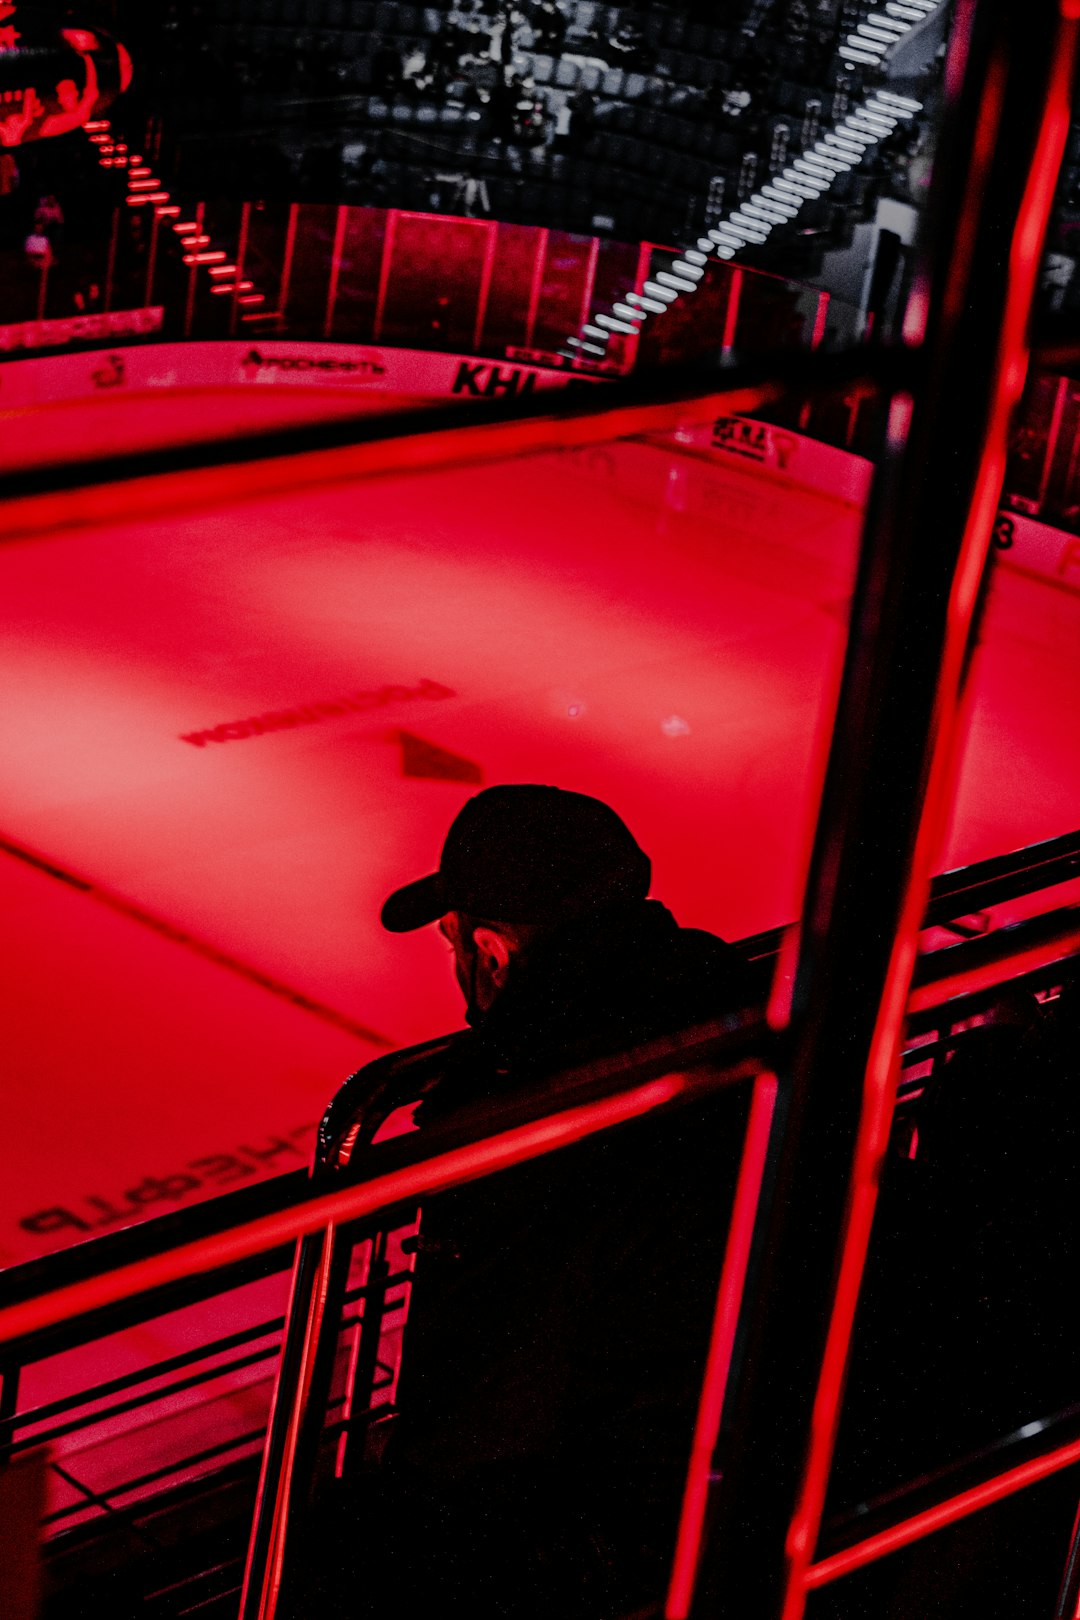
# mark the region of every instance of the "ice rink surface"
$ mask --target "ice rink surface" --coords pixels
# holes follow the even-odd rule
[[[629,442],[379,480],[4,544],[0,550],[5,679],[0,697],[0,867],[6,1070],[0,1113],[9,1169],[0,1198],[0,1264],[10,1263],[307,1161],[312,1126],[341,1079],[372,1056],[461,1025],[461,1008],[445,948],[433,929],[398,938],[379,929],[378,909],[392,887],[435,868],[446,826],[480,785],[537,780],[598,795],[616,807],[654,861],[654,892],[685,922],[734,938],[795,917],[849,601],[860,514],[854,506],[657,442]],[[994,581],[972,688],[960,787],[942,870],[1071,830],[1080,822],[1080,596],[1002,569]],[[90,455],[105,442],[175,443],[177,401],[160,417],[134,396],[56,408]],[[208,436],[246,425],[226,398],[186,399]],[[310,393],[301,406],[260,404],[268,426],[317,409]]]

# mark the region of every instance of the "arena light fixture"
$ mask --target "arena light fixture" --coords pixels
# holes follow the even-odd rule
[[[631,335],[637,335],[639,328],[627,321],[601,313],[596,315],[595,320],[596,324],[610,331]]]
[[[873,41],[876,46],[884,45],[886,49],[892,46],[899,37],[903,37],[903,30],[899,34],[875,27],[867,22],[859,23],[855,34],[861,38]]]
[[[668,271],[657,271],[656,280],[669,289],[674,291],[675,295],[696,290],[696,283],[685,281],[680,277]]]
[[[760,218],[768,222],[770,228],[776,225],[785,223],[792,216],[788,210],[781,210],[767,200],[758,200],[751,199],[742,205],[744,212],[752,218]],[[759,196],[764,199],[764,191]]]
[[[793,167],[783,171],[781,175],[774,178],[772,183],[779,189],[796,193],[803,200],[811,200],[821,195],[831,183],[833,176],[829,174],[822,174],[816,169],[805,165],[797,170]]]
[[[772,182],[762,186],[760,194],[769,199],[770,206],[784,213],[786,217],[790,217],[798,211],[798,205]]]
[[[747,240],[756,244],[762,244],[770,233],[762,224],[739,210],[732,215],[732,221]]]
[[[645,311],[656,314],[663,313],[668,307],[666,303],[662,303],[657,300],[635,292],[626,294],[627,299]]]

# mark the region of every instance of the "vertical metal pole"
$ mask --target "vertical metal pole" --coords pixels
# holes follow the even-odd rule
[[[107,312],[111,310],[114,284],[116,258],[118,245],[119,225],[121,214],[120,208],[115,208],[113,215],[112,227],[109,244],[103,293],[103,311]]]
[[[278,312],[281,322],[285,319],[289,292],[297,229],[298,213],[298,205],[294,203],[289,205],[289,211],[280,282],[278,304]]]
[[[1022,391],[1027,362],[1026,331],[1043,235],[1068,128],[1076,30],[1074,0],[1034,0],[1022,9],[1005,0],[958,0],[944,77],[945,114],[938,149],[950,155],[937,174],[928,214],[932,234],[914,285],[903,336],[924,349],[919,385],[891,401],[883,466],[871,501],[789,1002],[778,994],[771,1012],[784,1052],[762,1202],[711,1472],[711,1523],[687,1613],[711,1620],[799,1620],[826,1488],[852,1324],[891,1117],[905,1005],[929,880],[950,798],[956,721],[1003,472],[1009,419]]]
[[[830,295],[826,290],[819,294],[809,346],[812,350],[817,350],[823,342],[826,330]],[[800,406],[798,417],[798,426],[800,431],[805,431],[810,422],[813,409],[813,400],[808,398]],[[848,444],[852,436],[849,434]]]
[[[153,304],[153,288],[158,247],[158,237],[161,220],[155,207],[152,217],[151,232],[144,292],[144,304],[147,308]]]
[[[537,250],[533,268],[527,313],[524,346],[528,348],[533,345],[534,335],[542,286],[543,273],[549,237],[548,228],[543,228],[537,232]]]
[[[36,306],[36,321],[44,321],[45,315],[49,274],[49,260],[46,256],[41,263],[39,273],[39,282]]]
[[[18,1362],[9,1361],[4,1363],[0,1369],[0,1425],[8,1424],[15,1417],[17,1410],[21,1368]],[[0,1459],[6,1449],[10,1449],[10,1441],[0,1434]]]
[[[229,331],[231,337],[236,335],[239,318],[239,309],[240,285],[244,277],[245,260],[247,253],[250,225],[251,203],[246,201],[242,206],[239,232],[233,293],[230,299],[230,308]]]
[[[485,254],[477,300],[472,345],[473,353],[479,353],[494,267],[498,227],[496,223],[490,222],[481,227],[486,231]]]
[[[810,343],[810,348],[814,350],[820,347],[825,335],[830,297],[828,291],[823,291],[819,295]]]
[[[1050,475],[1060,434],[1061,424],[1069,387],[1069,378],[1059,377],[1057,382],[1050,426],[1044,451],[1038,496],[1038,509],[1041,517],[1046,498]]]
[[[744,277],[744,271],[740,268],[732,268],[728,299],[725,315],[721,346],[721,355],[725,360],[730,358],[733,352]]]
[[[191,334],[194,317],[197,279],[199,267],[197,261],[190,264],[186,299],[183,336],[187,339]],[[196,229],[195,238],[197,239],[202,233],[204,214],[204,205],[201,201],[196,208],[195,215]],[[195,240],[191,256],[194,261],[200,250]]]
[[[594,291],[599,249],[599,238],[594,237],[591,242],[586,269],[578,328],[579,334],[588,320]]]
[[[239,1611],[241,1620],[273,1620],[282,1581],[294,1467],[308,1418],[308,1396],[321,1346],[334,1253],[335,1229],[332,1225],[301,1240],[298,1245],[273,1406],[268,1423]]]
[[[378,288],[373,327],[373,342],[378,343],[381,338],[381,332],[386,296],[392,261],[398,211],[392,209],[387,211],[385,232],[382,247]]]
[[[323,327],[323,337],[329,339],[332,332],[334,311],[336,302],[348,209],[345,205],[338,205],[331,254],[331,263],[326,306]]]

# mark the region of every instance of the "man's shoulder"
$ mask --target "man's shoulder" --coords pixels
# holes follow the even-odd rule
[[[659,960],[652,963],[653,970],[675,987],[688,991],[699,987],[702,994],[709,1000],[719,991],[724,1005],[733,1010],[757,999],[757,979],[751,963],[739,948],[716,934],[699,928],[679,926],[672,917],[665,934]]]

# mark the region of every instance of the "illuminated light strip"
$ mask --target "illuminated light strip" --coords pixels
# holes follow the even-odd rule
[[[773,184],[767,184],[762,187],[762,195],[768,198],[771,205],[784,213],[787,218],[798,212],[798,204],[792,200],[791,196],[787,195]]]
[[[655,314],[663,314],[669,305],[641,294],[627,293],[627,299],[632,301],[644,311]]]
[[[211,268],[210,273],[211,276],[219,276],[227,274],[235,274],[237,266],[231,263],[226,264],[216,265]]]
[[[904,1547],[1001,1500],[1080,1460],[1080,1440],[1076,1440],[982,1483],[807,1568],[804,1577],[804,1588],[813,1590]]]
[[[801,171],[787,170],[780,176],[776,177],[772,183],[786,194],[790,193],[799,198],[800,202],[817,198],[826,190],[832,181],[825,176],[815,177],[808,173],[804,175]]]
[[[156,208],[155,213],[162,217],[171,217],[179,214],[180,210],[179,206],[174,204],[169,205]]]
[[[838,173],[850,172],[860,158],[850,153],[844,155],[838,149],[820,142],[796,160],[796,172],[802,174],[811,173],[816,176],[819,186],[824,178],[826,187],[830,186]]]
[[[209,250],[191,254],[184,254],[182,262],[186,265],[221,263],[227,260],[227,253],[223,250]]]
[[[595,318],[596,324],[612,332],[617,332],[636,336],[638,332],[638,327],[625,320],[621,320],[616,317],[598,313]]]
[[[126,199],[128,206],[139,206],[154,203],[164,202],[168,200],[170,194],[164,190],[159,192],[141,193],[130,196]]]
[[[244,292],[252,292],[254,284],[250,281],[243,281],[238,284],[232,283],[219,283],[212,286],[210,290],[212,294],[231,294],[237,291]]]
[[[249,305],[265,301],[265,294],[258,292],[251,293],[242,295],[237,301],[243,305]],[[276,312],[272,312],[276,316]]]
[[[847,127],[857,134],[867,134],[875,139],[886,139],[897,126],[897,119],[883,114],[867,112],[854,115]]]
[[[889,90],[878,90],[873,99],[888,106],[894,106],[900,111],[913,113],[920,110],[920,104],[912,98],[903,96]]]
[[[767,200],[763,201],[756,201],[748,200],[743,206],[743,210],[752,218],[760,218],[768,224],[770,228],[787,222],[792,216],[792,211],[788,209],[781,209]]]
[[[688,293],[696,290],[696,283],[691,283],[672,273],[664,270],[657,272],[656,279],[661,285],[674,290],[677,295],[681,293]]]
[[[859,24],[856,30],[857,36],[874,41],[876,46],[879,42],[884,45],[887,50],[889,48],[908,31],[896,25],[896,32],[888,32],[872,25],[867,21]]]

